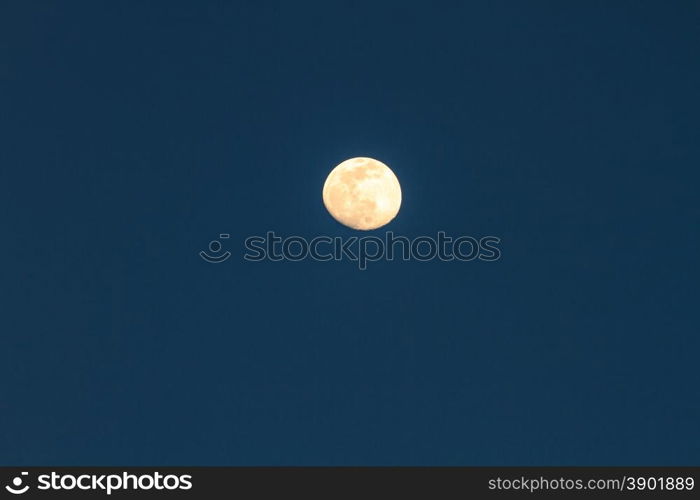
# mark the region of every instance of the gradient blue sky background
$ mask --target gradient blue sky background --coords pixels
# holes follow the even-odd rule
[[[387,2],[94,2],[4,2],[0,8],[0,311],[0,464],[415,464],[533,465],[700,464],[700,391],[698,293],[700,126],[700,4],[695,1],[589,1]],[[243,262],[243,238],[271,230],[281,235],[352,235],[327,215],[321,200],[322,181],[333,166],[351,156],[373,156],[392,166],[402,183],[404,202],[398,218],[387,228],[404,235],[464,234],[501,236],[502,259],[497,262],[380,262],[361,273],[353,262]],[[206,264],[196,253],[224,231],[233,257],[221,265]]]

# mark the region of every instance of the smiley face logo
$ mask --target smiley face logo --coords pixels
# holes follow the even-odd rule
[[[231,252],[225,251],[220,254],[218,253],[222,251],[222,246],[221,242],[217,240],[214,240],[209,243],[209,251],[214,255],[211,255],[204,250],[199,252],[200,257],[204,260],[210,263],[220,263],[225,261],[231,256]],[[219,239],[229,239],[230,235],[226,233],[219,234]]]
[[[27,492],[29,488],[29,484],[22,487],[23,480],[23,476],[27,476],[29,472],[21,472],[21,475],[16,477],[12,479],[12,485],[5,486],[6,490],[11,493],[17,495],[23,494]]]

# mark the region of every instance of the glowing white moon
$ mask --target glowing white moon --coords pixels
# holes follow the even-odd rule
[[[401,190],[399,182],[393,171],[383,163],[375,159],[364,157],[359,157],[346,160],[335,167],[328,176],[323,187],[323,201],[330,214],[339,222],[354,229],[363,230],[370,230],[378,228],[387,224],[397,215],[401,204]]]

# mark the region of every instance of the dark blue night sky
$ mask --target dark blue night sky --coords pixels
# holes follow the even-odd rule
[[[512,1],[468,2],[94,2],[5,2],[0,8],[0,388],[0,464],[192,465],[687,465],[700,463],[700,321],[698,310],[700,227],[700,4],[695,1]],[[404,205],[394,223],[371,234],[499,236],[502,258],[495,262],[376,262],[361,272],[353,262],[246,262],[242,240],[251,235],[350,236],[356,233],[330,218],[320,198],[324,179],[334,165],[352,156],[372,156],[390,165],[402,183]],[[221,233],[229,233],[230,260],[213,266],[196,255]]]

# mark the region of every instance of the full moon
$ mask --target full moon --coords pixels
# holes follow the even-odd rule
[[[398,213],[401,203],[401,189],[398,179],[389,167],[377,160],[365,157],[356,157],[344,161],[335,167],[328,176],[323,187],[323,199],[325,206],[332,217],[342,224],[358,230],[369,230],[376,229],[389,223]]]

